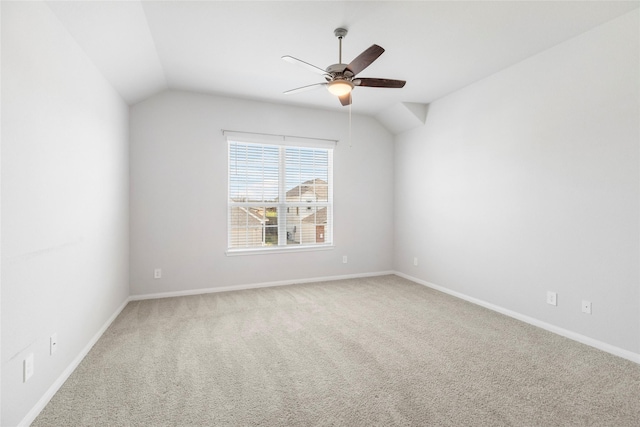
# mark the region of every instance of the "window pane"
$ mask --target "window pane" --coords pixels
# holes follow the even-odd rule
[[[287,210],[286,219],[287,245],[297,245],[301,243],[301,214],[304,215],[304,206],[301,210],[299,206],[289,206]]]
[[[304,202],[311,203],[319,201],[328,201],[328,150],[305,148],[287,148],[285,156],[286,180],[286,198],[287,202]]]
[[[266,210],[266,216],[265,241],[265,245],[270,246],[278,246],[278,216],[276,207],[268,207]]]
[[[269,201],[276,201],[278,194],[278,184],[279,150],[277,146],[263,146],[255,144],[247,144],[231,143],[229,150],[229,196],[232,201],[256,202]]]
[[[230,248],[244,248],[270,246],[278,244],[278,228],[277,207],[273,206],[268,207],[254,206],[249,207],[241,206],[231,206],[229,211],[230,225]]]
[[[328,221],[328,208],[320,206],[297,205],[287,207],[287,245],[298,244],[305,245],[325,243],[330,241],[329,236],[330,221]]]

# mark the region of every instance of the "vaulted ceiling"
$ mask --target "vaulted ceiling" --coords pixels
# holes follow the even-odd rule
[[[127,103],[133,104],[166,89],[178,89],[329,109],[344,109],[335,97],[322,88],[293,95],[282,95],[286,90],[323,81],[321,76],[281,60],[282,55],[290,55],[322,68],[338,62],[338,42],[333,33],[335,28],[344,27],[349,31],[343,42],[343,62],[347,63],[374,42],[387,50],[359,76],[408,80],[404,89],[388,89],[356,87],[353,93],[353,112],[374,115],[398,103],[428,103],[638,7],[638,1],[391,1],[387,2],[331,1],[133,1],[47,1],[50,8],[90,58]]]

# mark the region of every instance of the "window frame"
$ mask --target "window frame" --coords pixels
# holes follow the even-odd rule
[[[227,136],[227,240],[226,255],[231,256],[240,255],[329,250],[334,249],[333,193],[333,158],[335,141],[321,140],[319,144],[309,138],[304,140],[288,141],[281,139],[274,141],[273,139],[256,137],[247,138],[234,136]],[[276,200],[268,202],[262,201],[255,202],[247,201],[240,202],[231,200],[231,162],[232,144],[237,144],[261,146],[278,146],[278,196]],[[326,151],[327,155],[327,200],[323,202],[309,202],[302,200],[287,202],[287,159],[287,149],[309,149]],[[263,235],[263,246],[232,247],[232,209],[237,207],[248,210],[252,208],[264,208],[265,216],[268,209],[275,208],[277,212],[278,224],[278,240],[277,245],[265,245],[266,225],[262,225]],[[327,221],[322,232],[323,243],[306,243],[302,242],[298,244],[290,243],[287,237],[287,213],[289,208],[296,208],[301,211],[305,208],[310,209],[315,207],[316,214],[321,208],[326,208]],[[304,181],[297,185],[302,185]],[[299,220],[300,224],[303,218]]]

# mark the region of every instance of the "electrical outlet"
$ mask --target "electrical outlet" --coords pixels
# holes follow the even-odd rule
[[[31,377],[34,373],[34,357],[33,353],[31,353],[24,359],[23,364],[23,382],[27,382]]]
[[[50,355],[52,355],[56,352],[57,348],[57,333],[55,333],[50,336]]]
[[[347,255],[343,255],[342,260],[342,262],[346,264],[348,261]]]
[[[155,270],[154,268],[154,279],[158,279],[162,278],[162,270],[160,268],[156,268]]]
[[[593,313],[592,312],[592,305],[590,301],[583,300],[582,303],[581,308],[582,306],[582,313],[589,314]]]
[[[557,306],[557,294],[556,292],[548,291],[547,294],[547,303],[551,305]]]
[[[418,266],[418,258],[416,257],[414,257],[413,261],[413,265],[416,266]]]

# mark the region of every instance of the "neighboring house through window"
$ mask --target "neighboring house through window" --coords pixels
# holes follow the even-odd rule
[[[332,176],[333,142],[303,139],[287,140],[282,137],[227,135],[229,160],[228,175],[228,252],[240,252],[256,249],[269,250],[331,246],[333,241],[332,216]]]

